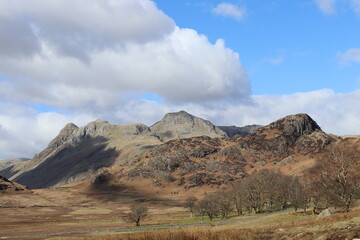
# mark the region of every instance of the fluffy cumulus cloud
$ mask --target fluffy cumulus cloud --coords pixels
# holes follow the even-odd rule
[[[217,6],[212,9],[212,12],[216,15],[234,18],[236,20],[240,20],[244,18],[246,14],[246,12],[244,8],[241,8],[233,4],[225,2],[221,3],[220,2]]]
[[[23,0],[16,1],[5,0],[0,2],[0,103],[4,105],[0,114],[1,149],[4,156],[21,155],[39,150],[61,126],[73,118],[82,123],[91,118],[104,118],[123,123],[126,119],[126,110],[133,104],[139,102],[144,94],[151,93],[168,106],[181,105],[193,103],[211,105],[229,101],[240,103],[250,97],[250,85],[237,53],[226,47],[224,41],[220,39],[213,44],[204,36],[191,29],[181,29],[150,0],[51,0],[47,1],[35,0],[31,1]],[[30,107],[38,104],[61,110],[46,113],[38,112]],[[25,147],[16,154],[11,146],[18,142],[23,138]],[[22,132],[28,132],[26,138]]]
[[[339,2],[343,2],[347,4],[358,14],[360,14],[360,0],[315,0],[316,3],[319,8],[323,13],[331,15],[336,13],[336,4]]]
[[[338,58],[340,63],[345,65],[350,63],[352,62],[356,63],[360,63],[360,49],[356,48],[353,48],[349,49],[344,52],[339,52],[337,55]]]

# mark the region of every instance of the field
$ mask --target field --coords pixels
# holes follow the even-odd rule
[[[146,195],[140,195],[137,190],[123,190],[115,194],[111,191],[92,191],[74,188],[63,188],[50,190],[35,190],[33,194],[0,195],[0,215],[0,239],[22,239],[26,238],[33,239],[148,239],[170,239],[254,239],[347,239],[360,238],[360,208],[355,208],[349,213],[340,213],[319,220],[316,215],[299,213],[295,213],[290,209],[279,213],[242,216],[238,217],[232,214],[228,220],[217,219],[211,223],[206,219],[203,225],[199,216],[191,218],[188,211],[182,207],[185,197],[180,195],[159,197],[150,194]],[[148,218],[143,221],[142,228],[133,228],[134,224],[125,221],[124,217],[129,211],[129,206],[135,202],[142,202],[148,205],[150,209]]]

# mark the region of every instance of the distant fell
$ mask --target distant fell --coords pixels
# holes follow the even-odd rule
[[[180,112],[169,113],[164,116],[161,120],[150,127],[151,131],[155,133],[164,141],[172,139],[178,139],[183,138],[200,136],[219,137],[227,137],[226,133],[219,128],[214,125],[209,121],[192,115],[184,111],[178,111]]]
[[[247,125],[242,127],[232,126],[218,126],[222,131],[226,133],[228,137],[233,137],[237,135],[244,136],[246,136],[251,133],[263,126],[254,124],[252,125]]]

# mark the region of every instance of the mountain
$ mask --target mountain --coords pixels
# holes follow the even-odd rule
[[[313,164],[316,159],[315,155],[321,152],[331,144],[341,140],[338,137],[324,133],[314,120],[306,114],[297,114],[288,116],[261,128],[244,137],[238,135],[232,138],[211,138],[205,136],[172,140],[152,148],[137,157],[136,164],[128,166],[122,166],[121,170],[114,173],[113,179],[136,181],[143,181],[150,180],[154,186],[162,188],[167,186],[171,189],[182,189],[188,190],[194,187],[205,186],[217,186],[235,181],[248,175],[252,172],[264,168],[277,168],[288,173],[300,175]]]
[[[278,120],[266,126],[260,127],[256,126],[247,128],[252,132],[244,136],[238,135],[228,138],[225,132],[208,121],[181,111],[176,113],[168,113],[161,120],[150,127],[143,124],[114,125],[102,120],[98,120],[79,128],[73,124],[67,124],[42,152],[35,155],[32,160],[26,161],[22,168],[12,172],[14,166],[9,166],[5,169],[0,169],[0,173],[6,171],[10,179],[33,188],[47,188],[85,180],[94,183],[117,185],[131,182],[143,185],[143,181],[149,182],[156,187],[163,188],[168,186],[172,189],[188,190],[195,187],[204,186],[217,186],[235,181],[246,176],[259,169],[266,168],[274,168],[294,174],[300,175],[315,163],[317,154],[342,139],[336,136],[324,133],[315,121],[306,114],[291,115]]]
[[[151,131],[155,133],[159,136],[162,141],[167,141],[167,140],[184,138],[200,136],[219,137],[227,137],[226,133],[219,128],[215,126],[209,121],[196,117],[184,111],[179,112],[166,114],[161,120],[150,127]]]
[[[51,187],[87,179],[100,168],[107,167],[114,165],[131,165],[137,158],[141,154],[154,146],[162,144],[165,140],[197,136],[225,137],[227,135],[210,122],[181,111],[177,113],[170,113],[165,115],[162,120],[150,127],[143,124],[137,124],[117,125],[101,120],[97,120],[86,125],[80,128],[71,123],[67,124],[53,140],[48,145],[44,150],[34,156],[31,161],[27,161],[20,169],[15,169],[12,165],[2,169],[0,167],[0,173],[5,173],[10,179],[26,185],[32,188],[42,188]]]
[[[246,136],[251,133],[255,131],[261,127],[262,127],[261,125],[257,125],[253,124],[254,125],[247,125],[243,127],[231,126],[218,126],[222,131],[226,133],[228,137],[232,137],[238,135],[242,136]]]

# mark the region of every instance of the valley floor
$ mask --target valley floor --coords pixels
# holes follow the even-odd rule
[[[159,198],[151,195],[139,195],[138,191],[126,190],[116,194],[109,192],[90,192],[74,190],[74,188],[63,188],[55,190],[35,190],[33,194],[0,195],[0,239],[115,239],[150,239],[164,240],[171,239],[200,239],[226,239],[230,240],[241,239],[347,239],[360,238],[360,208],[355,208],[349,213],[341,213],[321,219],[311,214],[295,213],[290,210],[269,214],[237,217],[233,214],[229,220],[217,219],[211,223],[206,219],[203,225],[199,217],[190,218],[188,211],[182,207],[183,199],[179,196]],[[150,208],[149,217],[143,221],[144,227],[133,228],[133,224],[125,221],[124,217],[129,211],[129,207],[133,202],[147,202]]]

